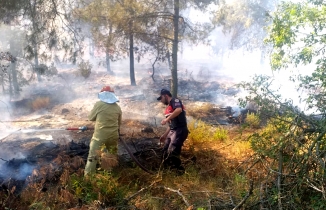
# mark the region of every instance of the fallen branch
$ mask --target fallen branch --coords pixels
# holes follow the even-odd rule
[[[222,149],[229,146],[233,144],[234,143],[230,143],[217,149],[218,150]]]
[[[240,208],[241,206],[242,208],[242,206],[250,196],[253,192],[253,181],[251,181],[250,186],[250,188],[247,194],[236,207],[233,208],[233,210],[236,210]]]
[[[317,191],[322,193],[324,196],[325,192],[323,189],[320,189],[317,187],[307,179],[306,178],[309,187],[310,187]]]
[[[211,193],[215,193],[227,195],[230,195],[230,193],[218,191],[212,191],[206,190],[208,191],[204,190],[202,191],[196,191],[184,192],[184,194],[190,194],[203,193],[207,193],[205,194]]]
[[[260,162],[260,159],[258,159],[253,163],[252,164],[252,165],[244,171],[244,175],[245,174],[250,170],[259,162]],[[236,167],[238,168],[241,164],[240,164]],[[250,156],[250,158],[248,160],[252,158]]]
[[[183,200],[187,207],[191,206],[190,205],[186,198],[185,199],[185,195],[184,197],[183,194],[179,191],[181,190],[175,190],[168,187],[162,186],[157,187],[159,188],[163,188],[170,191],[177,193],[180,197],[182,197]]]
[[[232,205],[235,206],[235,204],[233,200],[231,193],[230,196],[229,194],[230,200]]]
[[[142,188],[138,191],[127,198],[126,199],[128,202],[130,200],[141,193],[145,190],[149,189],[150,188],[152,187],[150,186],[148,187]]]
[[[157,188],[163,188],[163,189],[177,193],[182,199],[188,208],[190,206],[189,202],[187,200],[184,195],[180,192],[180,190],[171,189],[171,188],[163,186],[157,186],[159,187],[154,187],[154,189]],[[126,199],[128,201],[141,193],[146,190],[151,189],[153,184],[151,185],[143,188],[138,191],[130,196]]]
[[[133,198],[138,195],[145,190],[149,189],[150,188],[156,183],[158,182],[156,181],[154,181],[150,186],[143,188],[138,191],[130,196],[126,199],[124,199],[128,201],[131,200]]]

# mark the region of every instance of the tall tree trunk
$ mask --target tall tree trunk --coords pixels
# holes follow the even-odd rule
[[[5,88],[4,83],[5,83],[4,79],[4,75],[2,76],[1,77],[1,82],[3,94],[5,93]]]
[[[133,28],[132,24],[133,24],[131,20],[129,24],[130,30],[130,41],[129,45],[130,44],[129,48],[130,64],[130,78],[131,84],[132,86],[136,86],[135,76],[134,69],[134,42],[133,44],[134,40],[132,39],[134,39],[132,31],[132,26]]]
[[[94,56],[94,43],[92,39],[89,39],[89,54],[92,59]]]
[[[12,76],[11,78],[12,75],[11,68],[8,68],[8,78],[9,82],[8,80],[9,84],[9,91],[10,99],[14,98],[13,97],[13,93],[12,82]]]
[[[39,65],[38,52],[37,35],[37,31],[38,31],[36,19],[37,7],[37,3],[35,0],[32,6],[32,1],[30,1],[31,10],[32,14],[33,28],[32,42],[34,49],[34,71],[36,71],[38,81],[40,82],[41,81],[41,77],[39,69],[38,70]]]
[[[72,57],[71,57],[73,65],[76,65],[77,61],[78,52],[78,48],[76,47],[77,43],[76,44],[76,39],[74,39],[73,42],[73,49],[74,51]]]
[[[282,207],[282,184],[283,168],[283,145],[281,149],[280,147],[279,153],[279,157],[278,172],[277,184],[278,192],[278,209],[280,210],[284,209]]]
[[[12,76],[13,89],[14,91],[13,90],[14,96],[20,95],[19,94],[19,88],[17,76],[16,63],[16,62],[17,61],[13,60],[10,65]]]
[[[19,94],[19,88],[17,76],[17,71],[16,67],[17,61],[17,57],[16,59],[18,52],[17,54],[18,48],[15,49],[15,46],[17,46],[17,43],[15,43],[16,39],[11,39],[10,42],[10,52],[12,56],[10,64],[11,73],[12,73],[13,90],[14,96],[20,95]]]
[[[152,64],[152,75],[151,76],[153,81],[155,81],[154,77],[155,71],[155,65],[159,58],[157,54],[156,57],[153,63]]]
[[[169,69],[171,70],[172,67],[171,60],[170,50],[168,50],[166,55],[168,62]]]
[[[178,41],[179,27],[179,0],[174,0],[174,16],[173,20],[174,24],[174,36],[172,52],[172,67],[171,71],[172,79],[171,87],[172,95],[175,97],[177,97],[178,87],[178,77],[177,73],[178,55],[178,45],[179,39]]]
[[[106,51],[106,68],[108,73],[112,74],[114,72],[111,71],[110,60],[108,49]]]
[[[110,59],[110,52],[111,38],[113,35],[112,36],[113,30],[112,24],[110,24],[109,27],[109,37],[107,38],[106,53],[106,64],[107,72],[110,72],[108,73],[113,74],[113,72],[111,68]]]
[[[36,72],[38,81],[40,82],[42,81],[41,77],[41,73],[39,67],[38,51],[37,44],[35,44],[34,47],[34,55],[35,53],[34,62],[35,67],[34,67]]]

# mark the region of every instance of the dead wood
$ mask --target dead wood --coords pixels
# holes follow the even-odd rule
[[[153,184],[149,186],[141,189],[132,195],[127,198],[126,200],[128,201],[135,197],[136,196],[140,194],[146,190],[151,189],[163,188],[164,189],[178,194],[182,199],[187,207],[190,207],[191,206],[185,196],[181,193],[180,189],[176,190],[168,187],[162,186],[152,187]]]
[[[238,205],[234,207],[233,210],[236,210],[241,208],[242,206],[251,195],[252,195],[253,191],[253,181],[251,181],[249,190],[245,197],[243,198],[239,204],[236,204]]]

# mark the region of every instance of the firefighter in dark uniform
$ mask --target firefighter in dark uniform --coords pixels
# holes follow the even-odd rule
[[[157,100],[168,106],[165,111],[165,116],[166,118],[161,121],[161,125],[169,124],[169,126],[165,132],[160,138],[160,142],[164,142],[163,153],[163,163],[165,168],[184,170],[184,169],[181,165],[180,155],[184,141],[187,139],[189,132],[187,126],[186,113],[183,105],[180,99],[172,97],[172,94],[167,89],[162,89],[160,93],[160,97],[157,98]]]

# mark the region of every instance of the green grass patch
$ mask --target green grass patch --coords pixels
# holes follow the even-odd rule
[[[74,174],[72,176],[69,184],[70,188],[74,191],[76,196],[85,203],[91,203],[96,200],[97,200],[104,204],[109,205],[115,206],[123,204],[124,200],[127,190],[126,186],[121,186],[116,178],[112,176],[109,172],[104,171],[85,177],[81,177]]]
[[[225,129],[221,127],[214,127],[200,120],[194,120],[189,123],[188,127],[190,132],[189,137],[194,143],[199,143],[217,141],[223,141],[227,139],[228,137],[228,131]]]

